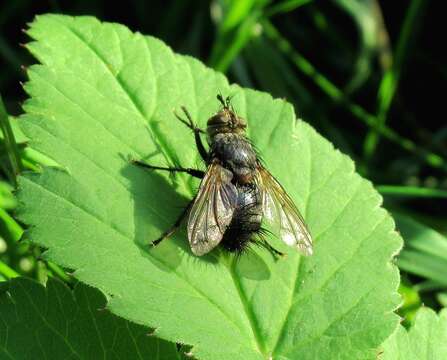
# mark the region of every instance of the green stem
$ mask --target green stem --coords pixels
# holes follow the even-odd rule
[[[447,166],[444,159],[440,156],[415,144],[412,140],[403,137],[393,130],[385,125],[381,126],[377,123],[376,117],[357,104],[351,102],[340,89],[318,71],[311,63],[295,50],[291,45],[277,30],[269,21],[265,20],[262,22],[265,35],[272,40],[272,42],[281,51],[286,54],[300,71],[311,78],[320,89],[335,102],[343,106],[352,114],[367,126],[375,130],[390,141],[399,145],[404,149],[420,157],[430,166],[436,168],[441,168],[447,172]]]
[[[0,208],[0,229],[2,229],[2,235],[9,244],[17,242],[21,237],[23,233],[23,229],[20,226],[4,209]]]
[[[255,11],[247,16],[242,22],[232,29],[226,30],[220,30],[217,38],[213,47],[209,61],[210,66],[219,71],[226,72],[230,65],[254,34],[253,31],[258,19],[259,11]]]
[[[0,261],[0,274],[4,276],[5,278],[10,279],[20,276],[20,274],[15,271],[15,270],[11,268],[6,264],[4,262]]]
[[[9,122],[8,115],[5,108],[1,95],[0,96],[0,127],[3,133],[4,137],[5,145],[12,170],[11,181],[16,187],[17,183],[16,177],[20,173],[21,167],[21,163],[17,147],[13,133]]]
[[[447,198],[447,190],[427,188],[408,186],[381,185],[376,186],[376,188],[382,195],[401,196],[412,197],[435,198]]]

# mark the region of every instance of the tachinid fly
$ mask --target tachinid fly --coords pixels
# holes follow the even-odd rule
[[[204,255],[220,244],[226,250],[240,254],[252,243],[263,246],[275,255],[283,255],[266,241],[261,224],[264,219],[278,225],[281,239],[288,245],[294,247],[305,255],[312,255],[312,240],[308,230],[296,206],[280,184],[263,166],[256,152],[245,134],[246,122],[234,112],[229,96],[225,99],[220,94],[216,97],[222,105],[222,109],[208,120],[206,132],[196,126],[186,108],[182,107],[186,120],[176,114],[176,117],[194,132],[197,149],[207,166],[206,171],[180,167],[168,168],[149,165],[141,161],[132,161],[138,165],[148,169],[175,172],[184,172],[202,179],[198,192],[185,209],[173,226],[151,244],[156,245],[174,233],[186,216],[188,216],[187,233],[192,252],[198,256]],[[207,152],[202,142],[201,135],[206,133],[209,147]]]

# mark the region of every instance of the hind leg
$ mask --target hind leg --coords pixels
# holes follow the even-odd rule
[[[179,216],[173,225],[168,229],[157,239],[151,242],[152,246],[155,246],[159,244],[163,240],[168,238],[175,233],[175,232],[180,226],[183,221],[187,215],[194,201],[194,199],[192,199],[185,208]]]
[[[286,254],[279,251],[269,244],[265,238],[262,237],[258,239],[252,241],[261,246],[270,252],[275,259],[277,259],[286,256]]]
[[[204,178],[204,171],[189,168],[173,167],[172,168],[155,166],[147,164],[141,161],[135,160],[130,161],[136,165],[143,168],[151,170],[163,170],[171,172],[185,172],[192,176],[199,178]],[[159,244],[163,240],[168,238],[175,233],[175,232],[180,226],[183,221],[187,215],[193,203],[195,198],[188,203],[188,204],[172,226],[165,231],[159,238],[151,242],[152,245],[155,246]]]

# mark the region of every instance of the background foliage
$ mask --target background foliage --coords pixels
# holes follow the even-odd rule
[[[161,38],[177,52],[193,55],[212,67],[227,74],[230,80],[244,86],[266,91],[277,97],[284,97],[295,105],[296,112],[339,148],[356,161],[358,171],[373,182],[384,196],[386,208],[394,214],[406,245],[397,262],[402,272],[401,294],[405,297],[401,312],[407,326],[413,321],[416,310],[423,304],[438,310],[447,304],[446,275],[447,255],[445,210],[447,194],[446,171],[447,145],[442,97],[446,89],[445,55],[441,51],[442,22],[438,3],[419,0],[408,1],[405,6],[391,2],[367,0],[336,0],[328,2],[296,1],[198,1],[193,4],[184,1],[158,2],[131,1],[125,9],[114,10],[101,1],[91,2],[83,1],[39,3],[21,0],[2,3],[0,11],[0,50],[2,65],[0,69],[0,88],[9,114],[18,115],[25,96],[19,82],[26,80],[22,68],[34,62],[18,44],[29,40],[20,30],[38,13],[55,12],[77,15],[88,14],[98,16],[101,20],[121,22],[132,29]],[[22,273],[43,282],[48,276],[60,278],[72,286],[74,281],[59,267],[40,258],[41,249],[25,242],[18,242],[23,230],[14,216],[16,201],[12,193],[15,182],[14,169],[20,166],[13,155],[18,154],[25,169],[36,169],[39,164],[51,165],[53,161],[25,146],[26,140],[11,121],[18,145],[8,142],[7,124],[2,117],[2,129],[6,135],[0,141],[0,278],[7,279]]]

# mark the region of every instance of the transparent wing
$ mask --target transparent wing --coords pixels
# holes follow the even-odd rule
[[[193,253],[198,256],[206,254],[219,244],[227,227],[230,223],[236,206],[238,193],[236,188],[231,182],[233,174],[228,170],[216,163],[212,163],[208,168],[204,178],[203,178],[197,195],[190,211],[187,228],[190,245]]]
[[[311,255],[313,251],[312,248],[312,239],[310,234],[304,221],[292,199],[288,195],[280,184],[266,169],[259,165],[256,180],[262,192],[262,202],[264,218],[268,220],[271,224],[279,225],[280,237],[287,245],[295,247],[304,255]]]

